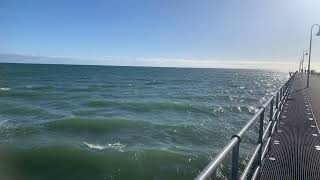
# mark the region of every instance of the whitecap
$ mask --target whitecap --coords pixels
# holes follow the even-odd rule
[[[102,145],[96,144],[92,144],[85,142],[82,143],[84,144],[90,148],[91,149],[96,149],[98,150],[111,149],[109,148],[117,150],[121,152],[124,152],[123,148],[127,147],[125,146],[127,145],[122,144],[119,142],[112,144]]]
[[[265,97],[263,97],[258,101],[262,104],[266,101]]]
[[[0,122],[0,126],[1,126],[9,120],[3,120],[5,121]]]
[[[88,143],[87,142],[83,142],[83,144],[87,145],[89,148],[94,149],[102,150],[107,148],[107,146],[98,145],[97,143],[97,145]]]
[[[257,112],[258,110],[258,109],[252,106],[248,106],[247,109],[248,107],[249,112]]]
[[[218,112],[221,113],[225,112],[225,109],[221,106],[217,107],[219,108],[214,108],[213,111],[214,113]]]
[[[241,111],[241,107],[238,106],[237,108],[240,113]]]
[[[0,88],[0,90],[4,91],[8,91],[12,88]]]

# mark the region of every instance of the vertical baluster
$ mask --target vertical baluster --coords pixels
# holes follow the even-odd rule
[[[277,92],[276,99],[276,104],[277,114],[279,110],[279,92]]]
[[[272,121],[271,126],[269,130],[269,138],[271,135],[273,123],[273,116],[274,101],[274,97],[273,97],[270,103],[270,114],[269,121],[271,121],[271,123]]]
[[[280,111],[282,111],[283,105],[283,87],[282,86],[281,91],[280,95],[281,93],[280,100]]]
[[[262,155],[263,143],[262,139],[263,135],[263,128],[264,114],[265,110],[264,108],[261,114],[260,113],[259,128],[259,135],[258,144],[262,144],[261,145],[259,149],[257,160],[258,160],[257,163],[258,161],[258,166],[261,166],[262,160],[261,162]]]
[[[272,134],[272,131],[274,123],[273,115],[274,111],[273,108],[274,110],[274,97],[273,97],[270,104],[270,116],[269,121],[271,121],[271,123],[270,127],[268,131],[268,137],[270,138]],[[268,152],[271,148],[270,142],[267,148],[268,148]]]
[[[239,151],[240,141],[238,141],[236,145],[233,147],[232,156],[232,171],[231,169],[232,173],[231,171],[232,175],[232,180],[238,180],[238,175],[239,171],[238,173],[239,167]]]

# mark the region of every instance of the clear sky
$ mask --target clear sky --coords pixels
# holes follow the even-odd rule
[[[5,54],[11,53],[18,54],[48,56],[71,57],[86,59],[85,63],[89,64],[95,59],[99,59],[102,64],[104,59],[112,64],[125,64],[127,60],[141,59],[148,64],[148,59],[166,59],[165,63],[170,64],[170,58],[175,62],[180,60],[188,60],[192,62],[203,61],[207,62],[214,61],[292,61],[297,62],[302,55],[303,49],[308,49],[310,26],[315,23],[320,23],[320,0],[85,0],[0,0],[0,53]],[[320,62],[320,37],[315,37],[313,49],[315,62]]]

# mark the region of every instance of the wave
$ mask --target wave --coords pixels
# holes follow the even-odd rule
[[[101,86],[95,85],[90,85],[88,86],[76,87],[72,87],[65,90],[67,92],[93,92],[97,91],[99,92],[104,91],[104,92],[108,90],[109,90],[109,88],[117,87],[114,85],[105,85]]]
[[[141,111],[156,110],[172,109],[175,110],[188,110],[192,109],[192,105],[187,103],[173,102],[154,102],[150,101],[142,102],[119,101],[109,101],[99,100],[95,100],[93,101],[89,101],[86,105],[94,107],[100,107],[98,106],[104,107],[113,106],[117,106],[133,110]]]
[[[49,90],[54,88],[54,86],[46,85],[26,85],[25,88],[35,90]]]
[[[30,126],[24,126],[20,125],[18,126],[14,126],[6,125],[6,122],[8,122],[7,120],[4,124],[4,122],[1,123],[0,128],[0,136],[1,140],[8,139],[6,138],[19,137],[24,137],[40,133],[41,129],[36,127]]]
[[[168,111],[181,111],[185,112],[204,113],[210,115],[216,115],[216,113],[235,112],[244,112],[252,114],[256,111],[256,108],[252,106],[248,106],[222,105],[220,106],[216,105],[212,106],[208,105],[196,105],[188,103],[176,102],[154,102],[150,101],[144,102],[136,102],[116,101],[94,100],[85,103],[86,106],[96,108],[107,108],[111,107],[116,108],[133,111],[142,112],[157,111],[161,111],[165,110]]]
[[[11,88],[0,88],[1,91],[7,91],[11,90]]]
[[[80,135],[83,133],[97,134],[104,134],[115,133],[122,137],[138,136],[143,141],[150,142],[154,141],[168,143],[176,143],[182,145],[197,145],[214,141],[214,139],[221,139],[225,138],[224,133],[215,126],[208,122],[206,126],[202,124],[190,124],[182,123],[178,124],[160,123],[155,123],[144,121],[139,121],[113,118],[105,119],[76,118],[71,118],[69,119],[63,119],[47,122],[44,126],[47,132],[48,131],[65,132]],[[100,149],[107,148],[107,145],[96,144],[97,149],[102,148]],[[134,140],[135,139],[129,138],[130,139]]]
[[[106,118],[102,119],[94,118],[66,118],[64,119],[60,119],[48,122],[43,125],[48,128],[54,130],[67,130],[65,129],[72,130],[84,131],[101,132],[106,132],[114,130],[129,129],[136,129],[145,130],[152,129],[165,130],[169,130],[173,132],[177,132],[190,133],[198,129],[193,125],[177,124],[159,123],[155,123],[144,121],[129,120],[125,119],[113,118]]]
[[[3,114],[7,115],[22,116],[36,116],[47,117],[51,117],[55,116],[55,115],[43,109],[35,107],[23,106],[16,105],[12,104],[0,104],[0,112],[3,116]]]
[[[117,85],[112,83],[113,82],[108,82],[110,83],[102,84],[96,83],[93,85],[89,85],[88,88],[93,88],[99,90],[104,89],[102,90],[107,90],[108,88],[112,88],[117,87]]]
[[[129,102],[122,101],[124,102],[118,101],[112,101],[96,100],[92,100],[94,101],[90,101],[85,104],[89,107],[100,108],[105,108],[110,107],[122,109],[131,111],[140,112],[161,111],[165,110],[168,111],[180,111],[187,112],[204,113],[213,115],[212,111],[210,109],[206,109],[206,107],[198,107],[191,104],[186,103],[174,102]]]
[[[4,123],[8,122],[10,120],[4,120],[0,122],[0,127],[4,125]]]
[[[20,176],[27,180],[39,180],[48,177],[52,179],[67,180],[72,180],[103,179],[106,177],[119,180],[136,179],[193,179],[210,160],[207,154],[196,154],[198,153],[189,154],[163,149],[146,149],[132,150],[123,152],[115,151],[104,151],[100,153],[89,151],[80,147],[67,145],[62,146],[56,145],[57,146],[41,147],[29,149],[7,148],[1,147],[0,162],[0,167],[7,169],[1,175],[6,177],[6,179],[21,179]],[[218,179],[225,179],[230,178],[229,170],[230,166],[222,165],[217,169]],[[240,169],[245,165],[245,159],[241,156]]]
[[[33,98],[41,96],[41,93],[37,92],[28,91],[12,90],[1,90],[4,92],[0,93],[1,98],[2,97],[6,97],[19,98]]]
[[[118,103],[116,102],[109,101],[97,100],[92,100],[86,103],[85,104],[90,107],[97,107],[95,108],[104,107],[111,107],[116,104]]]
[[[74,118],[65,118],[67,119],[62,119],[49,122],[46,125],[47,128],[54,130],[66,130],[83,131],[98,132],[96,133],[102,132],[106,132],[123,129],[131,129],[142,128],[145,126],[145,122],[141,121],[133,121],[122,119],[112,118],[108,119],[104,119]]]
[[[85,142],[82,143],[84,144],[90,148],[93,149],[101,150],[108,149],[114,149],[119,151],[120,152],[124,152],[124,150],[123,149],[127,146],[118,142],[113,144],[102,145],[96,144],[92,144]]]
[[[145,85],[157,85],[161,84],[161,82],[156,80],[151,80],[153,81],[149,81],[144,84]]]

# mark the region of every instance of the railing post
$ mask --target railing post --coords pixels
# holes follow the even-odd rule
[[[232,175],[232,180],[238,180],[239,166],[239,153],[240,139],[234,147],[233,146],[232,155],[232,171],[231,169],[232,173],[231,171]]]
[[[279,92],[278,90],[276,97],[276,109],[279,110]]]
[[[281,87],[280,92],[280,96],[279,109],[281,112],[283,105],[283,95],[282,90],[283,92],[283,87]]]
[[[288,86],[288,80],[285,84],[285,92],[287,92]]]
[[[274,121],[273,117],[274,109],[273,111],[274,107],[274,97],[273,97],[270,104],[270,117],[269,121],[271,121],[271,125],[269,129],[268,136],[270,138],[272,134],[272,130],[274,125]],[[268,152],[271,148],[270,142],[267,148],[268,150]]]
[[[273,97],[270,104],[270,114],[269,121],[271,121],[272,123],[271,124],[271,128],[269,130],[269,138],[271,135],[273,125],[273,116],[274,102],[274,97]]]
[[[262,138],[263,136],[263,128],[264,114],[265,110],[264,108],[261,114],[260,113],[259,128],[259,135],[258,144],[261,144],[260,149],[259,147],[258,158],[257,156],[258,160],[258,164],[260,167],[262,162],[261,160],[262,156],[262,152],[263,146],[262,148],[263,142]]]

